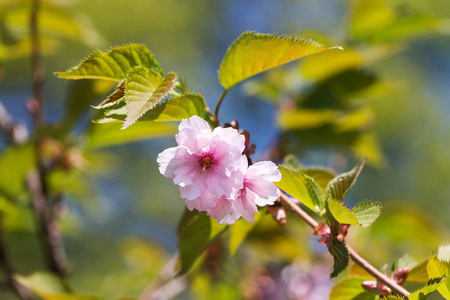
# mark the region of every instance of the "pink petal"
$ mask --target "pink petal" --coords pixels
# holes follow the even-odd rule
[[[197,209],[199,211],[206,211],[212,207],[217,199],[217,197],[207,192],[205,192],[199,197],[193,200],[185,200],[185,202],[189,210]]]
[[[233,206],[231,201],[227,199],[224,197],[220,197],[216,202],[213,207],[209,209],[207,215],[215,219],[221,224],[232,224],[236,222],[236,221],[240,216],[239,214]]]
[[[249,167],[248,171],[248,175],[246,172],[246,177],[252,177],[261,176],[265,179],[272,182],[277,182],[281,180],[281,174],[278,169],[276,165],[273,162],[269,161],[261,161],[263,162],[258,162]]]
[[[259,212],[258,211],[253,199],[254,195],[253,193],[247,193],[247,195],[242,197],[238,197],[233,203],[235,208],[240,215],[249,222],[255,222],[254,217],[255,213]]]
[[[166,177],[170,178],[174,178],[175,176],[174,172],[178,164],[174,164],[172,160],[173,160],[176,154],[177,148],[178,147],[171,147],[173,148],[169,148],[158,154],[157,159],[157,161],[159,165],[159,169],[160,173]]]
[[[194,200],[194,199],[199,197],[205,192],[206,188],[205,181],[203,177],[199,177],[194,180],[193,180],[192,184],[187,185],[183,186],[181,185],[179,186],[181,199],[182,198],[188,200]]]
[[[204,131],[211,132],[211,129],[208,123],[204,120],[197,116],[192,116],[191,118],[182,120],[179,126],[179,133],[175,136],[176,142],[177,140],[178,145],[183,145],[190,149],[195,147],[196,143],[196,135]]]

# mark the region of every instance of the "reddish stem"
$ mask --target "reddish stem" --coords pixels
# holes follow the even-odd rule
[[[396,294],[404,296],[406,300],[410,293],[403,287],[394,282],[394,281],[378,270],[369,263],[356,252],[351,246],[346,243],[347,248],[350,254],[351,259],[358,265],[365,270],[379,281],[387,286]],[[296,204],[286,195],[282,193],[280,199],[282,204],[297,215],[307,223],[313,229],[317,227],[320,224],[310,216]]]

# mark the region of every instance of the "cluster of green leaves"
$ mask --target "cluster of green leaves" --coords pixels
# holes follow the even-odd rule
[[[365,159],[363,160],[349,172],[337,175],[330,170],[325,168],[318,168],[304,167],[299,164],[293,156],[288,156],[285,160],[284,165],[278,166],[283,178],[277,184],[278,187],[299,200],[305,206],[322,218],[329,227],[331,231],[331,238],[328,242],[328,247],[335,261],[334,268],[331,276],[335,277],[346,268],[349,262],[349,254],[342,239],[338,239],[342,223],[362,227],[367,227],[373,223],[380,215],[382,209],[380,203],[371,201],[365,201],[358,203],[355,207],[350,210],[346,207],[343,201],[346,195],[357,179],[365,163]]]
[[[105,41],[92,25],[89,19],[83,14],[62,1],[54,1],[48,0],[41,3],[38,16],[40,32],[41,46],[44,54],[53,53],[58,47],[60,43],[60,38],[70,39],[84,44],[90,47],[98,47],[104,45]],[[12,59],[29,55],[31,47],[30,38],[28,33],[29,29],[29,21],[30,1],[19,0],[5,0],[0,3],[0,60]]]
[[[449,244],[444,243],[439,248],[437,257],[432,253],[429,259],[419,263],[407,254],[402,257],[392,266],[391,273],[398,269],[407,268],[409,272],[405,285],[415,290],[407,297],[411,300],[416,300],[427,299],[433,292],[437,291],[445,299],[450,299],[449,286],[449,282],[448,278],[450,265],[449,254],[450,249]],[[358,266],[354,265],[351,269],[348,276],[337,283],[333,288],[330,295],[330,299],[377,299],[378,296],[369,293],[362,288],[361,283],[375,279]],[[390,295],[378,299],[394,300],[403,298],[398,296]],[[417,285],[425,285],[418,288]]]
[[[387,94],[398,93],[401,89],[400,83],[383,80],[374,66],[406,49],[406,43],[426,35],[430,36],[443,33],[442,28],[448,28],[448,20],[442,19],[414,6],[413,1],[358,0],[352,2],[352,6],[349,10],[349,24],[347,30],[347,36],[340,40],[345,51],[329,51],[309,57],[290,68],[281,69],[270,73],[262,79],[258,79],[247,82],[244,89],[248,95],[254,95],[279,105],[278,124],[283,131],[282,140],[285,152],[281,156],[291,153],[303,156],[305,149],[329,148],[341,151],[349,151],[358,159],[369,157],[368,164],[380,168],[386,164],[386,159],[379,145],[377,136],[373,130],[376,122],[376,115],[373,109],[372,102]]]
[[[195,115],[202,117],[213,126],[217,126],[218,121],[210,113],[201,95],[190,92],[174,72],[164,73],[153,55],[145,46],[138,44],[130,44],[113,48],[106,52],[96,51],[75,66],[64,72],[56,72],[57,77],[68,79],[91,79],[73,81],[66,104],[66,113],[61,126],[50,125],[40,133],[50,138],[47,147],[51,153],[52,147],[62,148],[66,159],[72,162],[68,153],[77,152],[82,161],[92,155],[94,150],[142,139],[175,134],[175,127],[166,121],[177,121]],[[231,45],[224,58],[219,71],[219,80],[227,91],[236,84],[256,74],[307,55],[323,51],[328,49],[311,40],[284,37],[247,32],[242,35]],[[231,227],[219,224],[202,213],[186,211],[180,222],[178,231],[180,256],[178,267],[180,275],[189,271],[198,261],[206,247],[225,232],[229,232],[229,253],[233,254],[255,225],[240,219]],[[90,297],[66,295],[61,288],[54,289],[53,279],[44,274],[38,274],[29,278],[18,277],[19,281],[44,299],[97,299]],[[112,88],[114,83],[116,86],[111,94],[103,99],[95,108],[101,111],[93,118],[97,120],[79,137],[73,137],[70,131],[80,120],[86,108]],[[50,173],[52,190],[78,190],[79,177],[68,176],[67,172],[57,168]],[[33,161],[22,168],[16,168],[18,174],[14,178],[18,182],[7,186],[11,189],[20,185],[25,171],[33,167]],[[38,286],[42,276],[46,278],[41,286],[50,286],[50,291]],[[72,167],[83,169],[82,165],[70,165],[69,172],[74,173]],[[28,160],[23,156],[21,160],[25,165]],[[34,153],[31,148],[29,155]],[[261,214],[255,219],[260,220]]]

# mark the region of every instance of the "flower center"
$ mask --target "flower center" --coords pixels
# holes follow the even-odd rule
[[[203,170],[200,172],[204,172],[213,166],[214,158],[213,154],[209,153],[205,153],[199,158],[198,163],[200,167]]]

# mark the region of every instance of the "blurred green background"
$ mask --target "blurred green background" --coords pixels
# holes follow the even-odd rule
[[[276,152],[280,160],[284,154],[295,153],[304,165],[327,165],[339,171],[349,170],[358,159],[367,156],[369,162],[347,199],[350,204],[368,198],[382,202],[384,210],[379,220],[368,230],[353,229],[349,237],[357,249],[378,267],[394,261],[407,252],[420,262],[443,242],[450,240],[450,83],[450,6],[447,0],[343,1],[321,0],[175,1],[104,1],[100,0],[46,1],[70,15],[84,30],[50,30],[60,25],[56,21],[44,32],[50,41],[44,57],[46,79],[47,121],[63,124],[66,96],[72,83],[57,78],[51,74],[76,64],[94,50],[135,42],[146,44],[166,71],[175,70],[188,84],[191,90],[202,92],[212,109],[222,91],[216,76],[222,58],[231,42],[245,31],[315,37],[330,46],[341,45],[345,51],[334,50],[272,70],[234,88],[225,99],[220,115],[222,123],[237,119],[241,127],[250,131],[252,140],[257,145],[256,160],[262,160]],[[77,293],[102,296],[108,299],[139,295],[158,273],[176,250],[176,225],[185,207],[176,186],[158,173],[155,155],[175,143],[172,135],[165,138],[146,140],[82,153],[90,166],[81,171],[55,175],[54,185],[65,190],[64,205],[60,222],[72,271],[69,279]],[[264,278],[278,284],[277,299],[327,299],[331,286],[327,278],[332,262],[315,260],[327,251],[309,236],[308,229],[289,215],[287,229],[274,228],[269,217],[261,223],[234,257],[226,257],[221,279],[215,281],[201,273],[192,277],[191,285],[178,296],[182,299],[242,299],[274,299],[260,281]],[[31,121],[25,109],[25,100],[31,96],[30,59],[25,53],[7,51],[28,32],[21,24],[20,7],[29,1],[2,0],[0,4],[2,43],[0,50],[0,100],[15,118],[30,125]],[[44,268],[32,215],[23,198],[14,202],[1,198],[2,224],[13,266],[19,274],[26,275]],[[89,108],[70,133],[72,143],[83,143],[94,112]],[[13,166],[1,168],[1,177],[9,176]],[[300,283],[291,282],[296,277],[303,285],[318,287],[299,291]],[[301,110],[300,117],[288,118],[287,113]],[[323,110],[333,111],[332,117],[322,117]],[[6,290],[0,298],[12,296]],[[7,143],[2,141],[1,147],[6,151]],[[99,104],[100,96],[91,105]],[[269,248],[273,256],[264,253]]]

